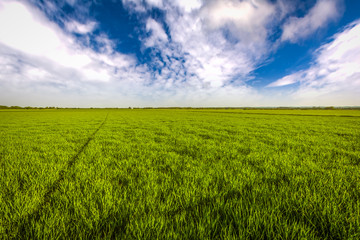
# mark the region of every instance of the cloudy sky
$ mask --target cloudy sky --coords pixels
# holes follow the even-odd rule
[[[79,0],[30,0],[26,1],[0,0],[0,105],[80,107],[141,107],[190,106],[194,107],[247,106],[360,106],[360,1],[356,0],[106,0],[83,1]]]

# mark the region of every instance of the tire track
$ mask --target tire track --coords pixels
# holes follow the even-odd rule
[[[33,211],[26,215],[18,221],[18,225],[17,229],[18,229],[17,235],[23,231],[25,230],[25,226],[28,221],[32,219],[39,220],[42,212],[45,207],[50,203],[50,201],[52,194],[58,190],[60,186],[61,182],[63,182],[65,178],[66,173],[71,169],[78,159],[81,153],[83,153],[86,148],[88,145],[94,138],[97,133],[104,125],[108,118],[109,113],[107,113],[106,117],[96,130],[89,136],[87,140],[78,151],[68,162],[66,167],[60,171],[59,176],[50,186],[43,196],[43,199],[39,204]]]

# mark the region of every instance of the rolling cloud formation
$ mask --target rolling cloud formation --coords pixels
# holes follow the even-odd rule
[[[45,105],[91,107],[165,106],[269,106],[281,103],[295,105],[355,105],[359,102],[360,70],[360,24],[358,20],[347,25],[320,46],[313,54],[313,60],[308,68],[296,71],[262,87],[254,87],[251,82],[256,80],[255,71],[273,58],[279,48],[287,44],[297,44],[305,41],[341,18],[343,2],[335,0],[319,0],[300,14],[296,11],[298,2],[257,0],[214,0],[208,1],[124,0],[120,3],[128,14],[138,20],[139,34],[135,37],[140,43],[140,50],[148,55],[149,61],[140,61],[136,54],[120,51],[117,46],[120,39],[115,39],[103,30],[101,21],[86,14],[87,8],[75,0],[62,2],[79,10],[76,17],[61,13],[58,6],[48,0],[43,3],[5,0],[0,3],[0,102],[5,105]],[[283,93],[276,101],[268,95],[269,89]],[[150,13],[155,11],[163,12],[162,19]],[[58,16],[57,21],[50,19],[51,14]]]

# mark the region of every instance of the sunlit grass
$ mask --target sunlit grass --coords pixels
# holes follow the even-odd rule
[[[0,154],[1,174],[0,233],[4,238],[25,239],[33,238],[46,239],[54,238],[69,239],[219,239],[360,239],[360,117],[356,110],[269,110],[140,110],[53,110],[0,112]]]

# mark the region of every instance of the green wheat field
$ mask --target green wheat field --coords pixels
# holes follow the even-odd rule
[[[38,110],[0,110],[0,239],[355,239],[360,239],[360,110],[301,110],[183,109],[48,109]]]

